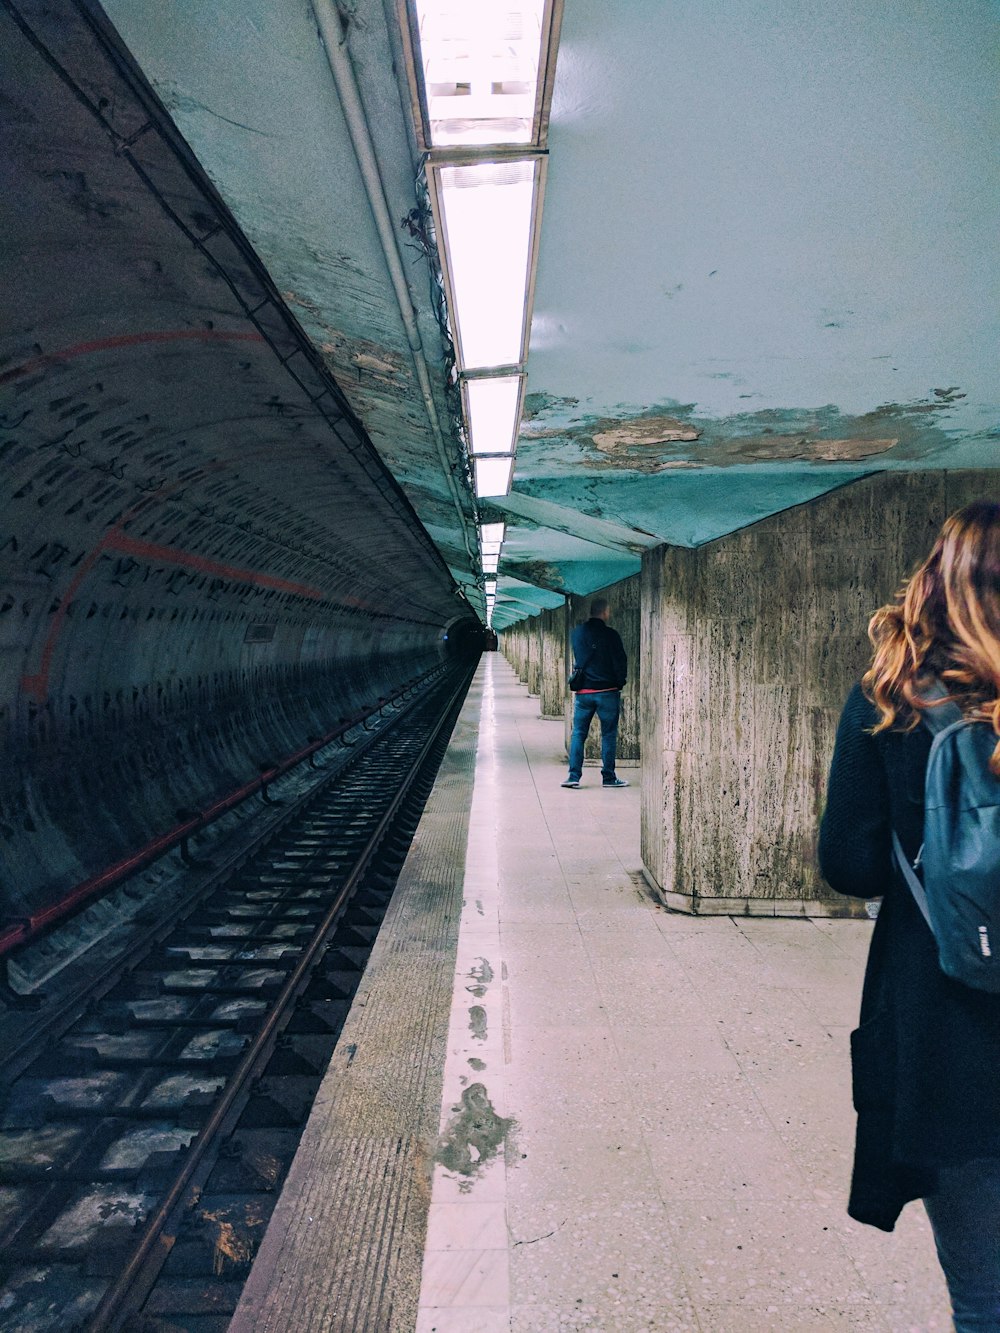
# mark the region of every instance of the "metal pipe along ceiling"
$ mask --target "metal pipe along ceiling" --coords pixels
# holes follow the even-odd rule
[[[471,542],[461,497],[452,471],[435,403],[413,304],[397,245],[397,238],[386,200],[384,187],[344,28],[331,0],[310,0],[342,107],[400,312],[439,459],[459,521],[465,547],[474,571],[478,558]]]

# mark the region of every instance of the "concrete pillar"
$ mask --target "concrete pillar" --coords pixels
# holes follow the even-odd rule
[[[503,636],[503,642],[505,646],[505,655],[513,670],[517,672],[517,625],[505,628]]]
[[[563,720],[566,708],[568,667],[567,661],[568,647],[568,613],[566,604],[545,611],[541,617],[541,667],[540,712],[542,717]]]
[[[527,686],[529,665],[529,652],[528,623],[526,619],[518,623],[518,656],[517,667],[519,679],[522,685]]]
[[[969,500],[998,492],[996,472],[880,473],[696,550],[660,547],[644,555],[641,577],[643,685],[642,857],[647,876],[670,906],[698,913],[861,915],[864,905],[832,895],[819,876],[814,852],[836,726],[845,697],[868,664],[867,623],[873,611],[888,600],[915,563],[926,554],[945,516]]]
[[[505,629],[501,638],[501,646],[505,656],[521,681],[525,683],[527,676],[527,644],[525,628],[525,622],[521,621]]]
[[[541,685],[541,614],[537,614],[525,621],[527,638],[526,653],[526,683],[529,696],[539,696]]]
[[[598,597],[606,598],[610,605],[611,614],[609,623],[621,636],[628,659],[628,683],[622,695],[616,760],[621,767],[634,767],[638,765],[641,751],[640,744],[641,673],[640,614],[641,576],[636,575],[585,596],[572,596],[569,600],[570,629],[588,618],[590,601]],[[594,722],[588,737],[584,762],[600,764],[600,736],[598,724]],[[572,722],[572,696],[566,691],[566,741],[568,746]]]

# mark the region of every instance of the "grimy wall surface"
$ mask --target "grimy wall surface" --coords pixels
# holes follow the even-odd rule
[[[441,660],[445,628],[452,645],[462,640],[451,578],[440,556],[196,161],[114,37],[75,7],[33,7],[31,33],[0,10],[0,85],[5,123],[18,131],[4,147],[5,188],[0,194],[0,266],[4,295],[0,358],[0,721],[4,758],[0,789],[0,917],[27,914],[171,828],[185,810],[202,808]]]
[[[586,597],[574,596],[569,599],[569,613],[570,629],[588,618],[590,602],[600,596],[609,602],[611,613],[609,623],[620,634],[628,659],[628,683],[622,692],[617,751],[618,761],[626,765],[637,765],[641,756],[641,692],[643,647],[641,641],[641,575],[637,575],[595,591]],[[600,764],[600,733],[596,720],[592,725],[585,751],[585,760]],[[572,699],[567,695],[567,744],[572,722]]]
[[[518,676],[522,684],[527,682],[527,664],[529,621],[523,620],[501,631],[498,636],[498,647]]]
[[[541,690],[541,675],[542,671],[541,652],[541,613],[529,619],[527,627],[526,666],[526,684],[529,695],[539,697]]]
[[[645,555],[642,570],[643,752],[642,797],[642,854],[646,872],[671,905],[698,912],[773,913],[857,913],[864,906],[836,896],[822,883],[815,860],[816,837],[837,721],[846,694],[868,664],[867,622],[928,550],[945,516],[974,498],[999,496],[997,472],[919,473],[879,474],[697,550],[661,547]]]
[[[541,675],[539,701],[541,717],[563,721],[568,693],[568,611],[565,605],[543,611],[538,618],[538,630],[541,648]]]

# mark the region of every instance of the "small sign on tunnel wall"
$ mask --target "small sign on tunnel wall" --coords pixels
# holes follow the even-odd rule
[[[250,624],[247,628],[244,641],[247,643],[268,643],[273,641],[276,626],[273,624]]]

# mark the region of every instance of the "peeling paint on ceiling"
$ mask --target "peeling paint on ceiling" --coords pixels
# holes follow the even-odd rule
[[[638,0],[614,23],[598,0],[577,0],[565,13],[550,132],[550,156],[526,400],[509,513],[529,503],[558,516],[572,513],[681,545],[698,545],[882,468],[998,467],[997,308],[995,77],[988,54],[995,37],[995,13],[972,0],[918,13],[902,0],[823,13],[766,2],[752,7],[690,6]],[[542,559],[547,542],[535,532],[532,552]],[[671,78],[663,80],[664,50],[671,51]]]
[[[693,441],[698,439],[701,433],[698,429],[670,417],[654,416],[635,419],[628,424],[593,433],[592,439],[596,447],[609,454],[634,446],[651,446],[679,441]]]
[[[758,412],[740,412],[721,420],[700,416],[692,404],[671,403],[669,416],[663,404],[633,412],[619,407],[617,416],[598,416],[584,412],[576,399],[568,413],[565,401],[534,392],[526,397],[531,416],[522,431],[518,459],[518,478],[577,468],[630,470],[649,474],[680,467],[733,466],[748,462],[799,462],[830,463],[857,462],[895,452],[895,461],[924,460],[949,444],[946,422],[951,400],[937,397],[910,404],[885,404],[859,417],[845,417],[834,405],[812,410],[769,409]]]

